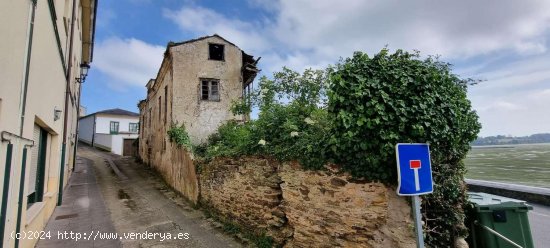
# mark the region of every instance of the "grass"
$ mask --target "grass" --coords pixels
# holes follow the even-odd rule
[[[465,162],[468,171],[465,178],[510,183],[541,187],[550,188],[550,143],[545,144],[530,144],[514,145],[492,146],[483,146],[473,147],[469,153]]]

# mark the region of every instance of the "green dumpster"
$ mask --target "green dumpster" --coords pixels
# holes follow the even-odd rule
[[[468,192],[469,202],[473,203],[473,207],[468,214],[466,223],[469,229],[469,233],[468,242],[471,248],[513,248],[517,247],[528,248],[533,248],[533,242],[527,213],[534,208],[524,201],[498,196],[484,193]]]

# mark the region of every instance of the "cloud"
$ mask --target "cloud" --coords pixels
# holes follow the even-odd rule
[[[247,0],[247,2],[250,6],[254,8],[258,8],[269,12],[275,12],[279,10],[278,8],[279,6],[278,1],[266,0]]]
[[[98,43],[96,46],[94,65],[98,70],[114,79],[113,83],[107,82],[108,84],[112,84],[120,82],[129,86],[144,86],[150,78],[155,77],[163,58],[163,53],[166,47],[149,44],[143,41],[134,38],[124,39],[116,37],[112,37]],[[113,88],[120,89],[122,85],[112,85]]]
[[[510,111],[520,110],[523,109],[523,108],[516,104],[504,101],[495,101],[497,102],[492,102],[490,103],[486,106],[479,108],[479,111],[482,112],[503,111],[505,112]]]
[[[353,51],[361,50],[372,54],[387,45],[392,49],[420,50],[424,54],[435,54],[442,55],[444,59],[461,59],[504,51],[524,55],[541,54],[547,51],[545,35],[550,31],[550,1],[526,1],[519,4],[515,0],[491,1],[468,0],[451,2],[446,1],[420,0],[416,1],[380,0],[367,1],[357,0],[350,0],[343,3],[333,0],[281,0],[277,1],[255,0],[247,0],[250,7],[268,10],[273,14],[268,20],[243,21],[237,17],[229,17],[209,9],[193,6],[185,6],[178,10],[165,10],[163,15],[177,24],[182,31],[205,35],[217,33],[232,41],[245,50],[251,51],[267,58],[281,59],[290,64],[295,63],[297,58],[305,57],[300,67],[320,61],[336,62],[339,57],[351,56]]]
[[[517,91],[510,94],[493,97],[479,97],[471,100],[475,109],[477,109],[483,127],[480,134],[482,136],[498,135],[498,134],[522,136],[537,133],[549,132],[550,115],[546,114],[550,105],[550,85],[546,89],[526,90]]]
[[[246,51],[263,58],[260,66],[268,75],[284,66],[300,71],[308,67],[319,68],[338,61],[339,57],[348,57],[358,50],[373,54],[387,45],[390,49],[420,50],[424,55],[433,54],[441,55],[443,60],[462,64],[455,71],[464,76],[487,80],[472,88],[469,93],[474,107],[480,113],[484,134],[528,134],[540,131],[550,131],[546,124],[550,120],[539,113],[546,113],[550,102],[546,97],[550,80],[550,53],[548,49],[550,30],[550,1],[538,0],[522,1],[520,5],[516,0],[486,1],[469,0],[453,1],[419,0],[415,1],[381,0],[349,0],[344,2],[333,0],[247,0],[249,7],[264,10],[268,19],[246,20],[238,16],[228,16],[213,10],[191,4],[176,10],[164,10],[164,17],[172,21],[185,33],[200,35],[220,34]]]
[[[257,30],[261,30],[261,26],[256,24],[242,21],[238,19],[230,19],[212,10],[200,7],[186,7],[176,11],[165,9],[162,15],[177,24],[180,29],[185,32],[190,32],[201,35],[211,35],[216,33],[231,41],[236,44],[244,50],[256,52],[264,51],[270,48],[270,43],[267,37]]]
[[[497,62],[493,69],[487,64],[475,69],[475,72],[470,72],[468,76],[485,80],[487,80],[472,88],[472,91],[480,95],[510,94],[510,92],[519,91],[531,90],[535,88],[542,88],[546,85],[550,85],[550,71],[547,69],[550,68],[550,55],[548,52],[541,55],[535,56],[531,56],[514,60],[507,59]]]
[[[499,1],[478,1],[474,0],[458,1],[434,1],[430,0],[410,1],[398,1],[376,0],[370,1],[352,0],[340,5],[331,0],[312,1],[302,0],[282,0],[279,7],[280,11],[277,17],[276,32],[278,37],[289,45],[301,47],[340,47],[338,54],[344,54],[356,50],[376,51],[387,44],[392,48],[417,49],[425,53],[440,54],[448,58],[457,58],[475,56],[508,49],[520,53],[540,53],[546,50],[544,35],[550,27],[550,1],[527,1],[520,4],[513,0]]]

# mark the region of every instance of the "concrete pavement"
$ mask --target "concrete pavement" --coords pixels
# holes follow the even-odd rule
[[[116,233],[97,183],[91,160],[86,158],[79,157],[76,162],[75,169],[64,192],[62,205],[57,207],[47,224],[45,231],[51,233],[51,238],[40,240],[36,247],[43,248],[74,247],[121,247],[121,242],[117,239],[102,239],[98,237],[99,232],[106,233]]]
[[[243,247],[240,243],[220,230],[221,225],[205,218],[202,212],[194,209],[180,196],[169,189],[159,176],[143,165],[134,162],[132,158],[113,155],[81,144],[78,151],[78,158],[75,170],[64,193],[63,204],[56,208],[45,229],[53,234],[51,239],[42,240],[35,246],[40,248],[67,247],[106,247],[153,247],[157,248],[170,247]]]
[[[540,248],[550,247],[550,207],[542,205],[529,203],[528,204],[533,206],[534,209],[529,212],[528,216],[530,224],[535,247]]]
[[[241,247],[242,245],[222,232],[217,224],[206,219],[201,211],[196,210],[180,196],[172,191],[161,179],[158,175],[142,164],[134,163],[134,158],[118,156],[110,153],[102,152],[87,146],[80,146],[78,155],[92,160],[98,183],[115,228],[119,234],[135,234],[141,236],[120,239],[123,247],[213,247]],[[152,239],[151,235],[158,235]]]

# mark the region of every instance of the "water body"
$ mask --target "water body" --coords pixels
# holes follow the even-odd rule
[[[532,186],[550,188],[550,143],[545,143],[541,144],[525,144],[513,145],[491,146],[477,146],[472,148],[465,161],[467,172],[466,177],[473,179],[511,183]]]

